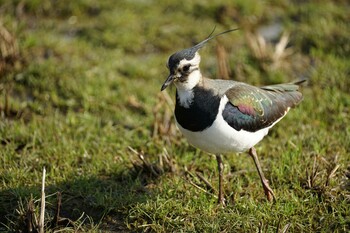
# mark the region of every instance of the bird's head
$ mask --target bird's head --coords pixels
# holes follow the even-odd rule
[[[168,77],[161,87],[161,92],[169,85],[174,82],[179,85],[185,85],[191,81],[191,76],[194,72],[198,72],[198,75],[193,75],[193,77],[199,77],[199,70],[200,56],[198,52],[208,41],[220,35],[233,31],[237,30],[239,29],[231,29],[212,36],[213,31],[208,38],[195,45],[194,46],[180,51],[175,53],[169,57],[167,64],[167,69],[168,67],[170,73]]]

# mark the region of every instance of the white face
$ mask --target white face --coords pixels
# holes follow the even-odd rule
[[[184,59],[180,61],[180,62],[174,74],[174,83],[177,88],[184,89],[191,89],[198,83],[201,76],[199,70],[200,56],[197,51],[193,59],[189,60]]]

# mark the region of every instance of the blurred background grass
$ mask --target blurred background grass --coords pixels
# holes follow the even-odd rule
[[[224,1],[172,1],[161,2],[139,0],[111,1],[0,0],[0,187],[0,231],[28,232],[31,225],[35,231],[37,224],[35,220],[29,221],[30,216],[38,217],[42,168],[47,168],[45,230],[50,231],[100,231],[123,232],[145,231],[168,232],[176,231],[195,232],[286,232],[346,232],[350,230],[349,177],[350,120],[349,116],[350,94],[350,7],[348,1],[256,1],[246,0]],[[201,69],[205,75],[215,78],[228,78],[256,85],[261,85],[292,81],[302,78],[308,79],[308,85],[303,87],[304,101],[273,129],[257,148],[264,169],[278,198],[275,204],[266,203],[252,161],[245,154],[225,156],[225,191],[230,203],[225,209],[216,207],[216,200],[208,189],[205,193],[196,187],[207,188],[195,174],[199,173],[216,187],[217,177],[215,160],[210,156],[189,146],[174,127],[172,116],[174,88],[165,93],[160,93],[160,87],[167,75],[166,62],[169,55],[206,38],[215,26],[218,31],[239,27],[239,31],[221,37],[209,43],[201,52],[202,58]],[[57,211],[58,194],[61,193],[61,210]]]

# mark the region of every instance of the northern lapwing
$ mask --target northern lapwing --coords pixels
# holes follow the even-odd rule
[[[249,151],[249,154],[253,159],[261,180],[266,197],[270,201],[275,200],[275,195],[263,173],[254,147],[268,133],[269,129],[284,117],[290,109],[298,104],[302,99],[302,95],[298,90],[302,81],[291,83],[257,87],[241,82],[228,80],[210,79],[203,76],[199,67],[201,58],[198,52],[208,41],[220,35],[237,30],[233,29],[211,36],[194,46],[175,53],[169,57],[167,64],[170,73],[161,88],[161,92],[173,83],[176,87],[175,119],[178,128],[187,139],[190,144],[206,152],[216,155],[219,173],[219,186],[218,203],[224,204],[223,183],[223,171],[222,154],[233,152],[242,152]]]

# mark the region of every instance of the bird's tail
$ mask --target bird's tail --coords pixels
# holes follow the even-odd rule
[[[272,85],[262,87],[260,88],[267,91],[278,99],[283,102],[288,106],[293,107],[300,103],[303,98],[302,93],[299,92],[299,86],[307,80],[300,80],[295,82],[282,84]]]

